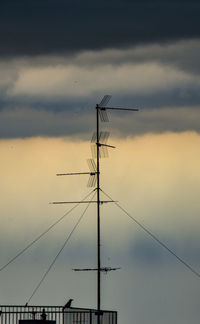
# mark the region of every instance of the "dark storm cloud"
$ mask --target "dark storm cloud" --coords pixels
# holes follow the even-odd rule
[[[23,0],[9,1],[6,0],[1,3],[0,18],[0,55],[4,56],[25,55],[30,55],[50,53],[59,53],[77,51],[87,49],[114,48],[125,47],[140,43],[153,42],[162,42],[180,39],[200,37],[200,27],[199,20],[200,8],[199,1],[136,1],[130,0],[124,1],[120,0],[102,1],[95,2],[90,0],[84,1],[77,0],[71,1],[54,0],[48,1],[27,1]]]
[[[152,62],[163,64],[166,66],[170,66],[176,69],[188,72],[194,75],[200,74],[200,65],[199,61],[200,51],[200,43],[198,39],[194,39],[185,41],[184,40],[173,43],[168,43],[160,45],[159,43],[155,44],[150,44],[145,46],[139,46],[131,48],[127,48],[123,51],[117,50],[107,50],[96,52],[90,52],[90,55],[86,56],[82,55],[71,56],[70,59],[77,65],[82,64],[88,66],[99,66],[109,64],[116,66],[126,63],[126,64],[130,63],[131,64],[154,63]],[[45,60],[42,60],[43,64],[45,64]],[[57,61],[55,59],[54,65]],[[60,63],[62,60],[60,57]]]
[[[95,125],[95,109],[92,111],[75,112],[75,113],[63,111],[58,112],[29,108],[19,108],[2,110],[0,113],[0,138],[23,138],[37,136],[48,136],[50,137],[65,136],[80,138],[84,140],[90,140],[92,132],[94,131]],[[192,131],[200,132],[199,121],[200,115],[200,111],[199,107],[183,107],[179,108],[175,107],[170,108],[156,109],[144,109],[133,115],[121,114],[113,114],[108,118],[110,119],[109,128],[112,134],[122,137],[140,135],[147,133],[179,132]]]
[[[1,127],[0,136],[2,138],[21,138],[37,136],[75,136],[80,136],[80,133],[83,140],[88,133],[88,129],[92,133],[92,126],[91,115],[81,113],[63,112],[55,112],[37,109],[28,108],[24,108],[6,109],[0,113],[1,118],[0,123]]]
[[[133,119],[127,118],[127,114],[112,113],[110,128],[114,131],[120,130],[121,135],[130,135],[171,131],[179,132],[191,130],[199,132],[199,124],[200,112],[199,108],[200,100],[199,90],[200,86],[199,76],[200,72],[199,62],[200,48],[200,41],[196,39],[180,41],[175,43],[162,44],[153,44],[122,49],[106,49],[99,51],[88,51],[65,55],[46,55],[22,58],[9,58],[0,60],[0,138],[6,138],[40,136],[82,136],[88,139],[88,133],[93,132],[95,106],[102,98],[104,94],[113,94],[110,106],[135,107],[140,108],[140,112]]]
[[[200,93],[198,87],[194,87],[190,86],[181,88],[177,86],[173,89],[166,89],[161,91],[150,93],[141,93],[131,94],[129,93],[123,96],[120,94],[114,94],[111,105],[118,106],[133,106],[141,109],[142,111],[151,109],[177,107],[197,107],[200,102]],[[28,107],[37,111],[45,111],[58,113],[65,112],[70,112],[80,114],[88,114],[93,112],[96,103],[104,96],[96,94],[91,96],[90,98],[78,98],[74,101],[73,98],[66,99],[50,98],[24,97],[13,97],[15,98],[4,97],[0,98],[0,112],[8,108],[12,109]],[[115,111],[111,113],[115,115]]]
[[[76,114],[61,112],[56,114],[52,112],[42,111],[24,108],[1,111],[0,117],[0,138],[21,138],[37,136],[47,136],[51,137],[62,136],[71,136],[87,140],[90,138],[95,126],[95,119],[94,121],[95,112],[92,114]],[[110,118],[109,130],[113,133],[122,136],[126,136],[141,135],[147,133],[159,133],[171,131],[176,132],[193,131],[200,132],[199,123],[200,114],[199,109],[175,109],[165,109],[160,111],[160,109],[151,109],[148,111],[144,111],[139,114],[132,117],[122,116],[114,116]]]

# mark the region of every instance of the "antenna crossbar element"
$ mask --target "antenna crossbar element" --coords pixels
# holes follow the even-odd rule
[[[86,204],[91,203],[97,203],[97,201],[61,201],[59,202],[51,202],[48,204],[74,204],[81,203],[85,204],[86,202]],[[99,202],[101,203],[99,204],[109,203],[116,202],[118,201],[110,200],[103,200]]]
[[[93,158],[97,158],[97,155],[96,144],[99,148],[99,156],[100,158],[104,158],[108,157],[108,152],[107,147],[111,148],[115,148],[114,146],[106,144],[108,140],[110,133],[107,131],[101,131],[99,135],[99,140],[97,143],[97,134],[98,133],[94,132],[91,140],[91,149]]]
[[[104,144],[107,143],[110,133],[107,131],[101,131],[99,135],[99,142],[104,143]],[[95,131],[92,136],[91,143],[96,143],[97,141],[97,134]]]
[[[57,176],[74,175],[89,175],[89,177],[87,185],[89,187],[94,187],[96,185],[97,179],[97,167],[95,161],[92,159],[88,159],[87,161],[90,171],[91,172],[78,172],[66,173],[62,173],[56,174]]]
[[[111,98],[111,96],[109,95],[105,95],[101,101],[99,105],[96,105],[100,108],[99,112],[100,118],[102,122],[108,122],[109,120],[106,112],[105,107]]]
[[[97,145],[98,145],[99,149],[99,158],[107,158],[108,156],[108,151],[107,147],[109,147],[108,145],[99,143],[95,143],[95,144],[91,145],[91,150],[93,158],[97,158],[96,144]]]
[[[78,175],[91,174],[91,172],[78,172],[74,173],[65,173],[55,174],[58,176],[71,175]]]
[[[98,106],[100,118],[102,122],[108,122],[109,120],[107,115],[106,110],[111,110],[126,111],[139,111],[139,109],[137,108],[124,108],[108,107]]]
[[[100,118],[102,122],[109,122],[109,119],[105,108],[100,108],[99,111]]]
[[[103,267],[99,270],[102,272],[107,272],[105,273],[112,271],[118,270],[122,268],[118,267],[114,268],[108,267]],[[72,269],[72,270],[77,272],[84,271],[98,271],[98,268],[86,268],[80,269],[74,268],[76,269]]]
[[[94,187],[96,184],[97,179],[96,174],[97,173],[90,173],[90,176],[88,180],[87,187]]]
[[[139,109],[137,108],[122,108],[108,107],[100,107],[100,110],[109,110],[107,109],[112,110],[119,110],[124,111],[122,110],[127,111],[139,111]]]
[[[112,148],[116,148],[116,147],[111,145],[99,143],[96,143],[97,145],[101,147],[102,146]]]
[[[97,167],[95,161],[92,159],[87,159],[88,166],[92,174],[93,173],[97,173]]]
[[[90,187],[94,187],[96,185],[97,179],[97,167],[95,161],[92,159],[87,159],[88,166],[91,172],[90,171],[90,176],[88,180],[87,186]]]
[[[105,107],[110,100],[112,96],[110,95],[105,95],[101,101],[98,106],[101,107]]]

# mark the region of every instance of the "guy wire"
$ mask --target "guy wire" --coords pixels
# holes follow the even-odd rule
[[[79,204],[90,196],[95,189],[94,189],[79,202],[75,205],[61,217],[38,236],[24,248],[20,251],[12,258],[3,266],[0,268],[0,272],[6,268],[9,265],[13,262],[26,251],[35,243],[46,234],[55,226],[60,222],[76,208]]]
[[[129,214],[126,210],[115,201],[113,199],[113,201],[118,208],[120,209],[131,219],[141,228],[152,238],[160,245],[164,248],[171,254],[182,264],[189,270],[199,278],[200,278],[200,273],[196,270],[190,265],[180,257],[171,249],[164,243],[154,234],[145,226],[141,223],[134,217]],[[108,198],[112,200],[112,198],[101,189],[100,189],[107,197]]]
[[[57,259],[67,244],[75,230],[81,221],[88,208],[90,204],[90,202],[89,201],[86,207],[81,215],[70,233],[67,237],[64,243],[59,251],[48,268],[39,282],[34,290],[32,294],[29,298],[26,304],[27,305],[35,294],[48,274],[55,263]],[[90,201],[92,201],[95,195],[95,192],[94,194]]]

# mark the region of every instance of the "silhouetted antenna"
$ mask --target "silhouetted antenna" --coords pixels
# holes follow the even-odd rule
[[[97,319],[97,324],[101,324],[101,314],[102,316],[101,307],[101,273],[102,271],[106,272],[119,269],[120,268],[101,267],[101,256],[100,233],[100,205],[106,203],[114,202],[113,200],[109,200],[105,201],[100,199],[100,157],[108,157],[108,148],[116,148],[113,146],[107,144],[109,136],[109,132],[100,131],[99,117],[102,122],[108,122],[108,117],[106,111],[108,109],[113,110],[117,110],[138,111],[138,109],[106,107],[111,97],[110,95],[105,95],[99,104],[96,105],[96,131],[93,135],[91,141],[91,149],[93,158],[96,159],[96,164],[93,159],[88,159],[88,164],[90,172],[67,173],[57,174],[58,175],[74,175],[89,174],[88,186],[91,187],[96,185],[96,193],[97,197],[96,201],[92,201],[89,203],[96,203],[97,207],[97,268],[77,269],[73,269],[76,271],[97,271],[97,313],[96,311]],[[70,202],[53,202],[53,204],[78,203],[76,201]],[[88,203],[84,201],[80,203]]]

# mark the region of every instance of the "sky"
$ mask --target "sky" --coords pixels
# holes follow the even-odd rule
[[[109,159],[101,159],[101,181],[102,189],[165,244],[196,270],[200,273],[199,246],[200,143],[200,61],[200,1],[144,0],[74,1],[60,0],[7,0],[0,3],[0,121],[1,189],[0,268],[72,207],[68,205],[53,205],[48,202],[67,200],[81,200],[91,191],[87,186],[87,176],[75,177],[56,177],[56,173],[65,172],[88,171],[86,159],[91,157],[90,141],[95,128],[95,106],[107,94],[112,95],[109,106],[139,108],[139,112],[131,113],[108,111],[109,123],[101,123],[101,129],[110,132],[109,144],[117,147],[109,150]],[[140,324],[195,324],[199,323],[199,279],[157,243],[114,204],[101,206],[102,242],[102,265],[122,268],[106,275],[102,274],[102,308],[118,310],[118,323],[130,324],[134,322]],[[96,208],[91,204],[80,223],[43,283],[31,300],[30,304],[64,305],[69,298],[74,298],[74,307],[96,307],[96,273],[74,273],[72,268],[96,267]],[[0,272],[0,304],[25,304],[84,210],[84,206],[79,206],[51,231],[5,269]]]

